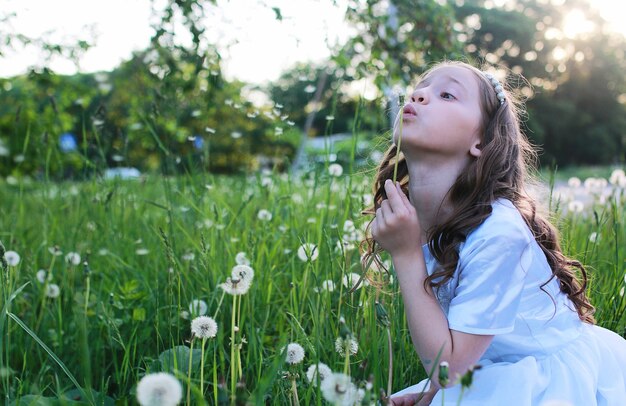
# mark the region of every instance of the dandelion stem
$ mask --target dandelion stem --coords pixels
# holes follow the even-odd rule
[[[236,306],[236,295],[233,295],[233,304],[231,318],[231,324],[230,361],[230,366],[231,388],[231,403],[233,406],[235,402],[236,368],[234,364],[235,356],[235,328]]]
[[[386,329],[388,341],[389,362],[388,379],[387,392],[387,396],[391,396],[392,387],[393,367],[393,356],[392,341],[391,336],[390,329],[388,326]]]
[[[191,402],[190,396],[191,384],[191,378],[192,358],[193,350],[194,338],[196,337],[192,337],[190,344],[189,359],[188,366],[187,387],[187,406],[190,406]]]
[[[403,122],[402,117],[402,111],[401,109],[404,103],[404,95],[400,95],[398,101],[398,105],[400,109],[398,113],[399,126],[398,141],[397,147],[396,158],[394,165],[393,178],[393,182],[395,186],[397,178],[397,171],[398,165],[400,158],[400,152],[402,137],[402,126]]]
[[[344,374],[350,376],[350,369],[349,367],[350,363],[349,358],[350,360],[350,341],[346,339],[345,338],[343,343],[344,345],[345,358],[344,367]]]
[[[202,396],[203,400],[204,398],[204,362],[205,344],[207,340],[206,336],[202,339],[201,350],[201,360],[200,381],[200,389]]]
[[[293,402],[295,406],[299,406],[299,400],[297,391],[297,387],[295,377],[292,377],[291,380],[291,385],[293,400]]]

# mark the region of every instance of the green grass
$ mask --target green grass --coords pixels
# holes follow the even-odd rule
[[[239,357],[243,382],[236,387],[237,399],[246,399],[255,404],[290,404],[294,381],[301,404],[325,404],[318,390],[303,377],[308,366],[321,360],[335,371],[344,371],[347,360],[335,351],[334,344],[341,332],[340,317],[359,343],[359,351],[348,359],[347,371],[361,388],[369,378],[373,381],[372,396],[387,388],[388,368],[387,331],[376,320],[375,300],[378,296],[390,316],[393,348],[393,388],[394,392],[425,377],[411,344],[397,285],[392,282],[380,291],[369,285],[350,294],[340,281],[347,273],[360,272],[358,249],[337,249],[348,237],[343,225],[350,219],[361,230],[368,219],[360,215],[371,180],[362,175],[333,178],[322,172],[301,177],[273,174],[245,177],[216,177],[209,175],[170,177],[150,176],[141,181],[96,181],[58,184],[36,183],[17,185],[0,184],[0,238],[7,250],[19,252],[22,262],[2,273],[0,329],[1,350],[0,391],[7,402],[34,400],[26,395],[39,395],[49,399],[76,397],[100,404],[134,404],[135,385],[145,373],[177,368],[179,381],[187,383],[189,347],[191,317],[181,317],[194,299],[204,300],[219,326],[217,337],[207,340],[204,351],[204,383],[200,385],[200,342],[194,341],[191,368],[192,404],[199,402],[201,385],[208,404],[228,401]],[[596,203],[581,214],[560,216],[565,251],[586,263],[592,271],[591,297],[597,307],[599,324],[623,334],[625,301],[619,290],[624,288],[624,199],[610,205]],[[217,286],[229,277],[238,252],[245,252],[255,272],[253,287],[236,303]],[[304,346],[306,354],[303,364],[286,366],[281,349],[292,341]],[[317,245],[320,255],[313,261],[301,261],[295,253],[304,242]],[[86,264],[73,265],[64,259],[69,252],[78,252]],[[52,299],[45,294],[51,283],[59,286],[60,295]],[[233,335],[240,350],[231,347],[233,316],[239,329]],[[335,282],[334,292],[320,289],[324,280]],[[269,221],[257,218],[261,208],[272,213]],[[37,271],[44,269],[50,278],[43,283],[37,278]],[[600,235],[595,244],[588,239],[593,231]]]

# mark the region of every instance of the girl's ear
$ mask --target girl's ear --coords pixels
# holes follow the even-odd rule
[[[472,157],[476,158],[480,156],[482,152],[481,149],[482,147],[480,143],[480,140],[476,140],[472,145],[470,148],[469,152]]]

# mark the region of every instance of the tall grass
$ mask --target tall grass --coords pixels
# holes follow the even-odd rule
[[[372,397],[387,389],[389,372],[388,336],[385,327],[377,322],[376,301],[384,306],[391,324],[394,392],[426,376],[412,347],[396,282],[383,274],[371,274],[386,283],[384,287],[364,286],[350,294],[349,274],[362,272],[357,242],[368,219],[360,216],[370,192],[370,176],[360,174],[335,177],[321,171],[302,175],[260,173],[247,177],[221,177],[203,174],[174,177],[149,176],[137,181],[97,180],[78,183],[0,183],[0,239],[7,249],[20,253],[21,262],[3,271],[0,324],[0,391],[7,403],[33,397],[81,399],[88,403],[133,403],[136,384],[145,373],[169,369],[185,384],[190,373],[192,405],[203,397],[208,404],[239,402],[286,404],[293,402],[293,382],[301,404],[325,404],[318,387],[308,382],[303,371],[310,365],[321,361],[337,372],[346,369],[346,358],[335,351],[335,340],[348,330],[360,345],[357,353],[348,358],[347,370],[354,382],[365,389],[367,380],[373,384]],[[587,207],[581,212],[558,212],[565,250],[591,268],[590,292],[600,324],[622,334],[625,326],[624,197],[617,193],[603,199],[589,192]],[[233,344],[233,300],[217,286],[227,280],[239,252],[245,252],[256,275],[252,287],[240,300]],[[219,325],[218,335],[204,345],[204,362],[200,364],[198,344],[189,354],[190,341],[191,301],[203,300]],[[303,346],[306,353],[303,364],[285,365],[283,348],[293,341]],[[317,257],[301,260],[296,252],[304,244],[315,244]],[[238,380],[233,394],[229,380],[236,372]],[[241,378],[233,367],[240,355]],[[78,257],[65,257],[72,252],[81,255],[80,263],[71,262]],[[51,285],[58,285],[60,295],[54,297]],[[327,281],[334,282],[334,290],[326,289]],[[259,216],[260,210],[268,210],[271,216]]]

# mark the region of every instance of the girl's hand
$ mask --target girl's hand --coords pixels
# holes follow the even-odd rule
[[[421,230],[416,211],[405,195],[402,191],[399,183],[394,184],[388,178],[384,185],[388,199],[384,200],[377,211],[371,227],[372,235],[382,248],[389,252],[392,256],[399,255],[406,253],[414,253],[420,246]]]

